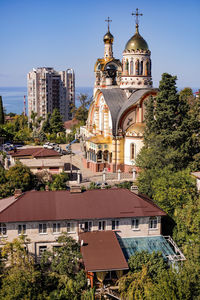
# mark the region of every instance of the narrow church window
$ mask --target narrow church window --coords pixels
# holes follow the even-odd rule
[[[141,61],[141,64],[140,75],[143,75],[143,61]]]
[[[135,145],[133,142],[130,146],[130,158],[131,160],[135,159]]]
[[[130,73],[132,76],[133,72],[133,61],[131,61],[130,64]]]

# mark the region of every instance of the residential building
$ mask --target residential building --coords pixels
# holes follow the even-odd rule
[[[65,71],[56,71],[52,68],[43,67],[35,69],[28,73],[27,77],[28,89],[28,115],[30,121],[32,111],[37,113],[38,117],[45,119],[48,113],[52,113],[56,107],[60,112],[64,121],[72,119],[71,107],[75,104],[75,77],[74,72],[71,68]]]
[[[1,246],[7,241],[11,241],[23,233],[30,239],[26,246],[29,253],[35,256],[36,261],[40,258],[43,252],[54,247],[58,246],[57,237],[64,232],[67,232],[71,237],[80,242],[85,268],[89,278],[96,273],[98,279],[99,272],[123,271],[128,269],[127,260],[136,251],[146,250],[150,252],[160,250],[163,254],[164,258],[172,261],[185,259],[184,257],[170,237],[166,240],[162,235],[161,226],[161,219],[167,214],[149,199],[125,189],[114,189],[96,190],[91,190],[80,193],[76,188],[76,193],[68,191],[31,191],[20,194],[18,191],[15,196],[0,200],[0,234]],[[174,252],[172,245],[176,247]],[[172,241],[170,245],[167,241]]]
[[[32,148],[26,148],[16,149],[8,152],[10,159],[11,166],[12,165],[14,165],[17,160],[20,160],[23,164],[23,160],[32,159],[38,160],[39,159],[53,159],[57,158],[57,159],[61,158],[61,154],[52,149],[45,149],[41,147],[34,147]]]

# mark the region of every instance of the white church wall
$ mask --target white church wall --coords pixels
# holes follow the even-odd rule
[[[138,154],[143,146],[143,142],[142,139],[138,138],[131,137],[127,137],[125,138],[124,147],[124,163],[127,165],[134,165],[134,161],[132,160],[131,159],[131,144],[134,144],[135,146],[135,155],[134,160],[135,160]]]

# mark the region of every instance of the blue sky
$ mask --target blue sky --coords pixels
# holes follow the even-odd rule
[[[178,76],[178,87],[189,86],[193,88],[200,88],[200,57],[199,53],[200,45],[200,0],[167,0],[121,1],[117,0],[85,1],[77,0],[73,1],[69,0],[0,0],[0,10],[1,14],[0,23],[0,86],[26,86],[26,74],[33,68],[44,66],[50,66],[60,71],[71,67],[75,70],[77,86],[93,86],[94,80],[93,70],[96,59],[103,56],[104,51],[103,36],[106,32],[107,26],[104,20],[109,16],[112,20],[111,27],[111,32],[114,36],[114,57],[121,59],[125,44],[134,33],[135,21],[131,14],[138,7],[143,14],[140,20],[140,33],[146,40],[152,53],[153,81],[156,88],[162,73],[166,72]]]

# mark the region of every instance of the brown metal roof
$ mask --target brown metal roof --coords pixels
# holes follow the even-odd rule
[[[98,271],[117,270],[123,270],[128,269],[128,265],[126,261],[118,241],[115,232],[111,231],[97,231],[95,232],[90,232],[82,233],[78,236],[83,242],[83,246],[81,246],[81,251],[86,271],[94,272]]]
[[[14,151],[10,151],[9,154],[13,157],[22,157],[26,156],[41,157],[58,156],[60,156],[61,155],[54,150],[50,149],[46,149],[37,147],[38,148],[32,148],[18,149]]]
[[[76,194],[72,194],[68,191],[29,191],[20,196],[19,199],[12,204],[6,209],[0,213],[0,222],[11,222],[32,221],[65,220],[78,220],[99,219],[118,218],[133,217],[156,216],[163,216],[167,214],[152,202],[144,199],[126,189],[106,189],[104,190],[91,190]]]

